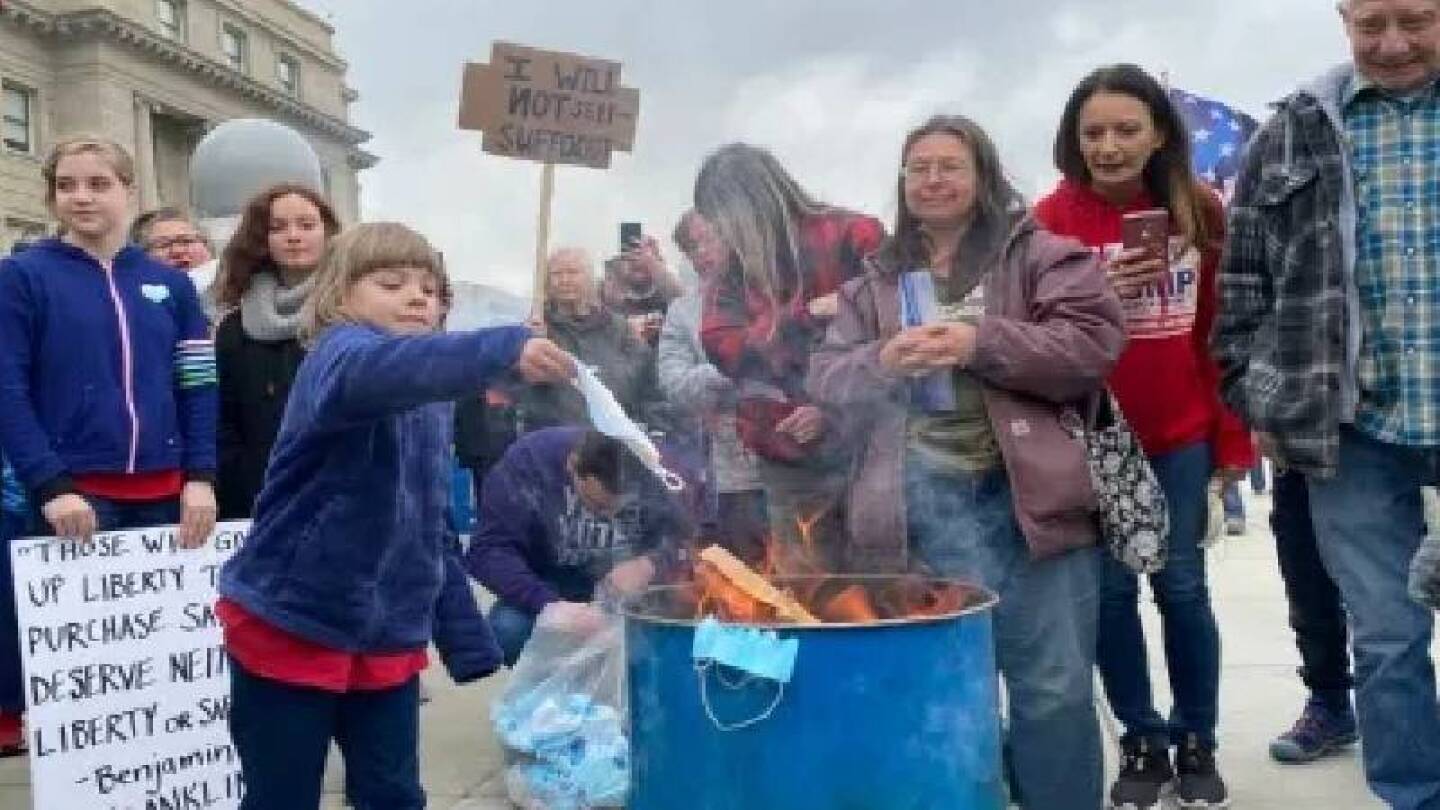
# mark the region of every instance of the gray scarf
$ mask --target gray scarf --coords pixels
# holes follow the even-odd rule
[[[244,332],[252,339],[264,342],[277,342],[295,339],[298,333],[302,306],[313,289],[315,276],[311,275],[298,285],[290,288],[283,287],[273,272],[258,272],[252,276],[240,303],[241,323]]]

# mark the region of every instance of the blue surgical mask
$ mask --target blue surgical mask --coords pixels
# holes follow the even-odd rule
[[[791,679],[798,650],[798,638],[782,639],[773,631],[750,627],[723,624],[709,616],[696,627],[691,657],[698,663],[712,662],[779,683],[788,683]]]

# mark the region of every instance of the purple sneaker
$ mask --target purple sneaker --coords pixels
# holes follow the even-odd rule
[[[1272,758],[1281,763],[1307,763],[1352,744],[1359,738],[1354,713],[1347,707],[1343,713],[1335,712],[1316,700],[1311,699],[1291,729],[1272,741],[1269,748]]]

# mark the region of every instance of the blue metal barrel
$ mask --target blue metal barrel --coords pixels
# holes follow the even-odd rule
[[[799,647],[791,682],[783,687],[764,679],[745,680],[733,671],[697,668],[691,654],[696,622],[670,619],[646,611],[646,600],[625,615],[632,767],[629,810],[1000,810],[1004,805],[1000,758],[998,699],[991,622],[995,597],[985,594],[961,612],[936,618],[894,620],[862,625],[772,626],[782,638],[798,638]]]

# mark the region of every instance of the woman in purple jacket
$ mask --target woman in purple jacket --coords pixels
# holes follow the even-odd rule
[[[911,567],[910,555],[937,574],[976,581],[1001,595],[995,617],[996,655],[1007,685],[1014,772],[1025,807],[1094,810],[1101,803],[1102,751],[1092,700],[1098,578],[1094,500],[1082,440],[1070,431],[1079,403],[1099,387],[1123,347],[1122,312],[1096,261],[1080,244],[1041,231],[1028,219],[1021,195],[1006,180],[996,149],[981,127],[957,115],[934,118],[905,138],[899,181],[899,214],[892,238],[868,262],[867,274],[844,285],[825,343],[813,357],[807,386],[814,397],[846,416],[848,434],[867,437],[849,493],[851,555],[892,571]],[[915,311],[923,290],[933,282],[935,313],[920,325],[902,325],[902,307]]]

